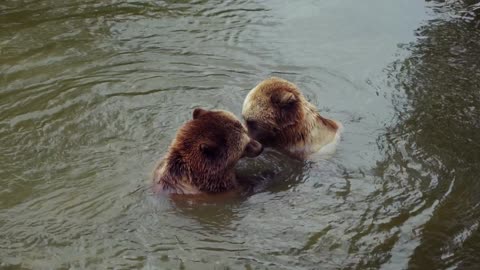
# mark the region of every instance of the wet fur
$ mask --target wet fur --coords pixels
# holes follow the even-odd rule
[[[248,137],[246,129],[237,118],[227,111],[208,111],[200,109],[195,109],[193,118],[179,129],[164,159],[159,163],[154,171],[154,191],[179,194],[217,193],[233,190],[239,186],[235,176],[234,167],[238,160],[244,156],[255,156],[261,152],[261,145]]]
[[[262,144],[276,148],[298,159],[303,159],[314,153],[318,152],[324,146],[334,141],[341,126],[338,122],[321,116],[316,107],[306,100],[300,91],[293,83],[276,77],[272,77],[263,81],[250,91],[245,100],[242,113],[243,117],[246,122],[251,136],[261,142]]]

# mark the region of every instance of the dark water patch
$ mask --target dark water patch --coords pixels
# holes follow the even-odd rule
[[[416,204],[423,203],[423,208],[429,211],[430,218],[416,228],[414,233],[420,237],[418,246],[414,249],[409,261],[409,267],[415,269],[431,268],[444,269],[451,267],[469,268],[479,264],[473,252],[476,248],[478,209],[476,176],[479,161],[478,150],[478,121],[479,117],[477,107],[480,103],[477,59],[480,55],[478,30],[473,23],[460,20],[444,20],[425,25],[416,32],[419,37],[418,42],[409,47],[412,55],[396,66],[391,74],[395,75],[399,91],[404,91],[406,100],[401,106],[397,106],[399,122],[390,129],[386,137],[389,145],[386,151],[388,158],[382,166],[393,167],[390,172],[384,170],[384,175],[393,175],[398,179],[399,173],[392,174],[395,171],[404,174],[405,184],[413,187],[420,193]]]

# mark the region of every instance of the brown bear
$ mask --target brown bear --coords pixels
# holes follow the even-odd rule
[[[257,141],[250,138],[244,125],[230,112],[221,110],[208,111],[198,108],[193,111],[193,119],[184,124],[177,132],[176,136],[169,148],[166,156],[157,166],[154,171],[154,191],[181,194],[219,193],[233,190],[239,187],[235,174],[234,167],[241,157],[256,157],[262,152],[263,146]]]
[[[248,129],[249,135],[264,145],[276,148],[298,159],[303,159],[316,152],[331,152],[335,149],[335,145],[339,138],[341,128],[341,124],[333,120],[322,117],[314,105],[307,101],[295,84],[277,77],[272,77],[261,82],[249,92],[244,102],[243,107],[242,114]]]

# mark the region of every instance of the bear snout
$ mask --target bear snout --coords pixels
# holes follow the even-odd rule
[[[257,141],[261,144],[263,144],[268,145],[271,140],[275,137],[275,131],[270,129],[267,125],[262,122],[248,119],[245,122],[247,129],[249,137]]]
[[[255,140],[262,141],[263,134],[266,132],[264,130],[257,121],[248,119],[248,120],[245,121],[247,127],[248,133],[251,138]]]
[[[253,139],[251,139],[247,146],[245,150],[245,154],[244,155],[248,157],[255,157],[259,155],[263,152],[263,145],[257,141]]]
[[[258,123],[256,121],[252,120],[248,119],[250,120],[246,120],[246,123],[248,130],[256,130],[258,127]]]

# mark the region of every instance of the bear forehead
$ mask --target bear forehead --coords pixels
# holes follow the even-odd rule
[[[209,138],[219,140],[223,139],[227,139],[231,137],[238,137],[242,133],[246,132],[246,130],[238,119],[232,114],[228,112],[224,111],[212,111],[196,119],[190,121],[185,124],[182,128],[181,133],[187,137],[200,139],[203,138]]]
[[[275,95],[276,95],[282,92],[289,92],[295,95],[299,95],[300,93],[297,87],[292,83],[286,80],[277,77],[273,77],[263,81],[255,87],[254,91],[253,89],[254,98],[259,99],[268,99]]]
[[[207,113],[196,120],[202,121],[203,125],[219,126],[220,129],[233,129],[236,131],[246,131],[246,128],[242,124],[238,118],[232,113],[228,111],[220,110],[212,110]]]

